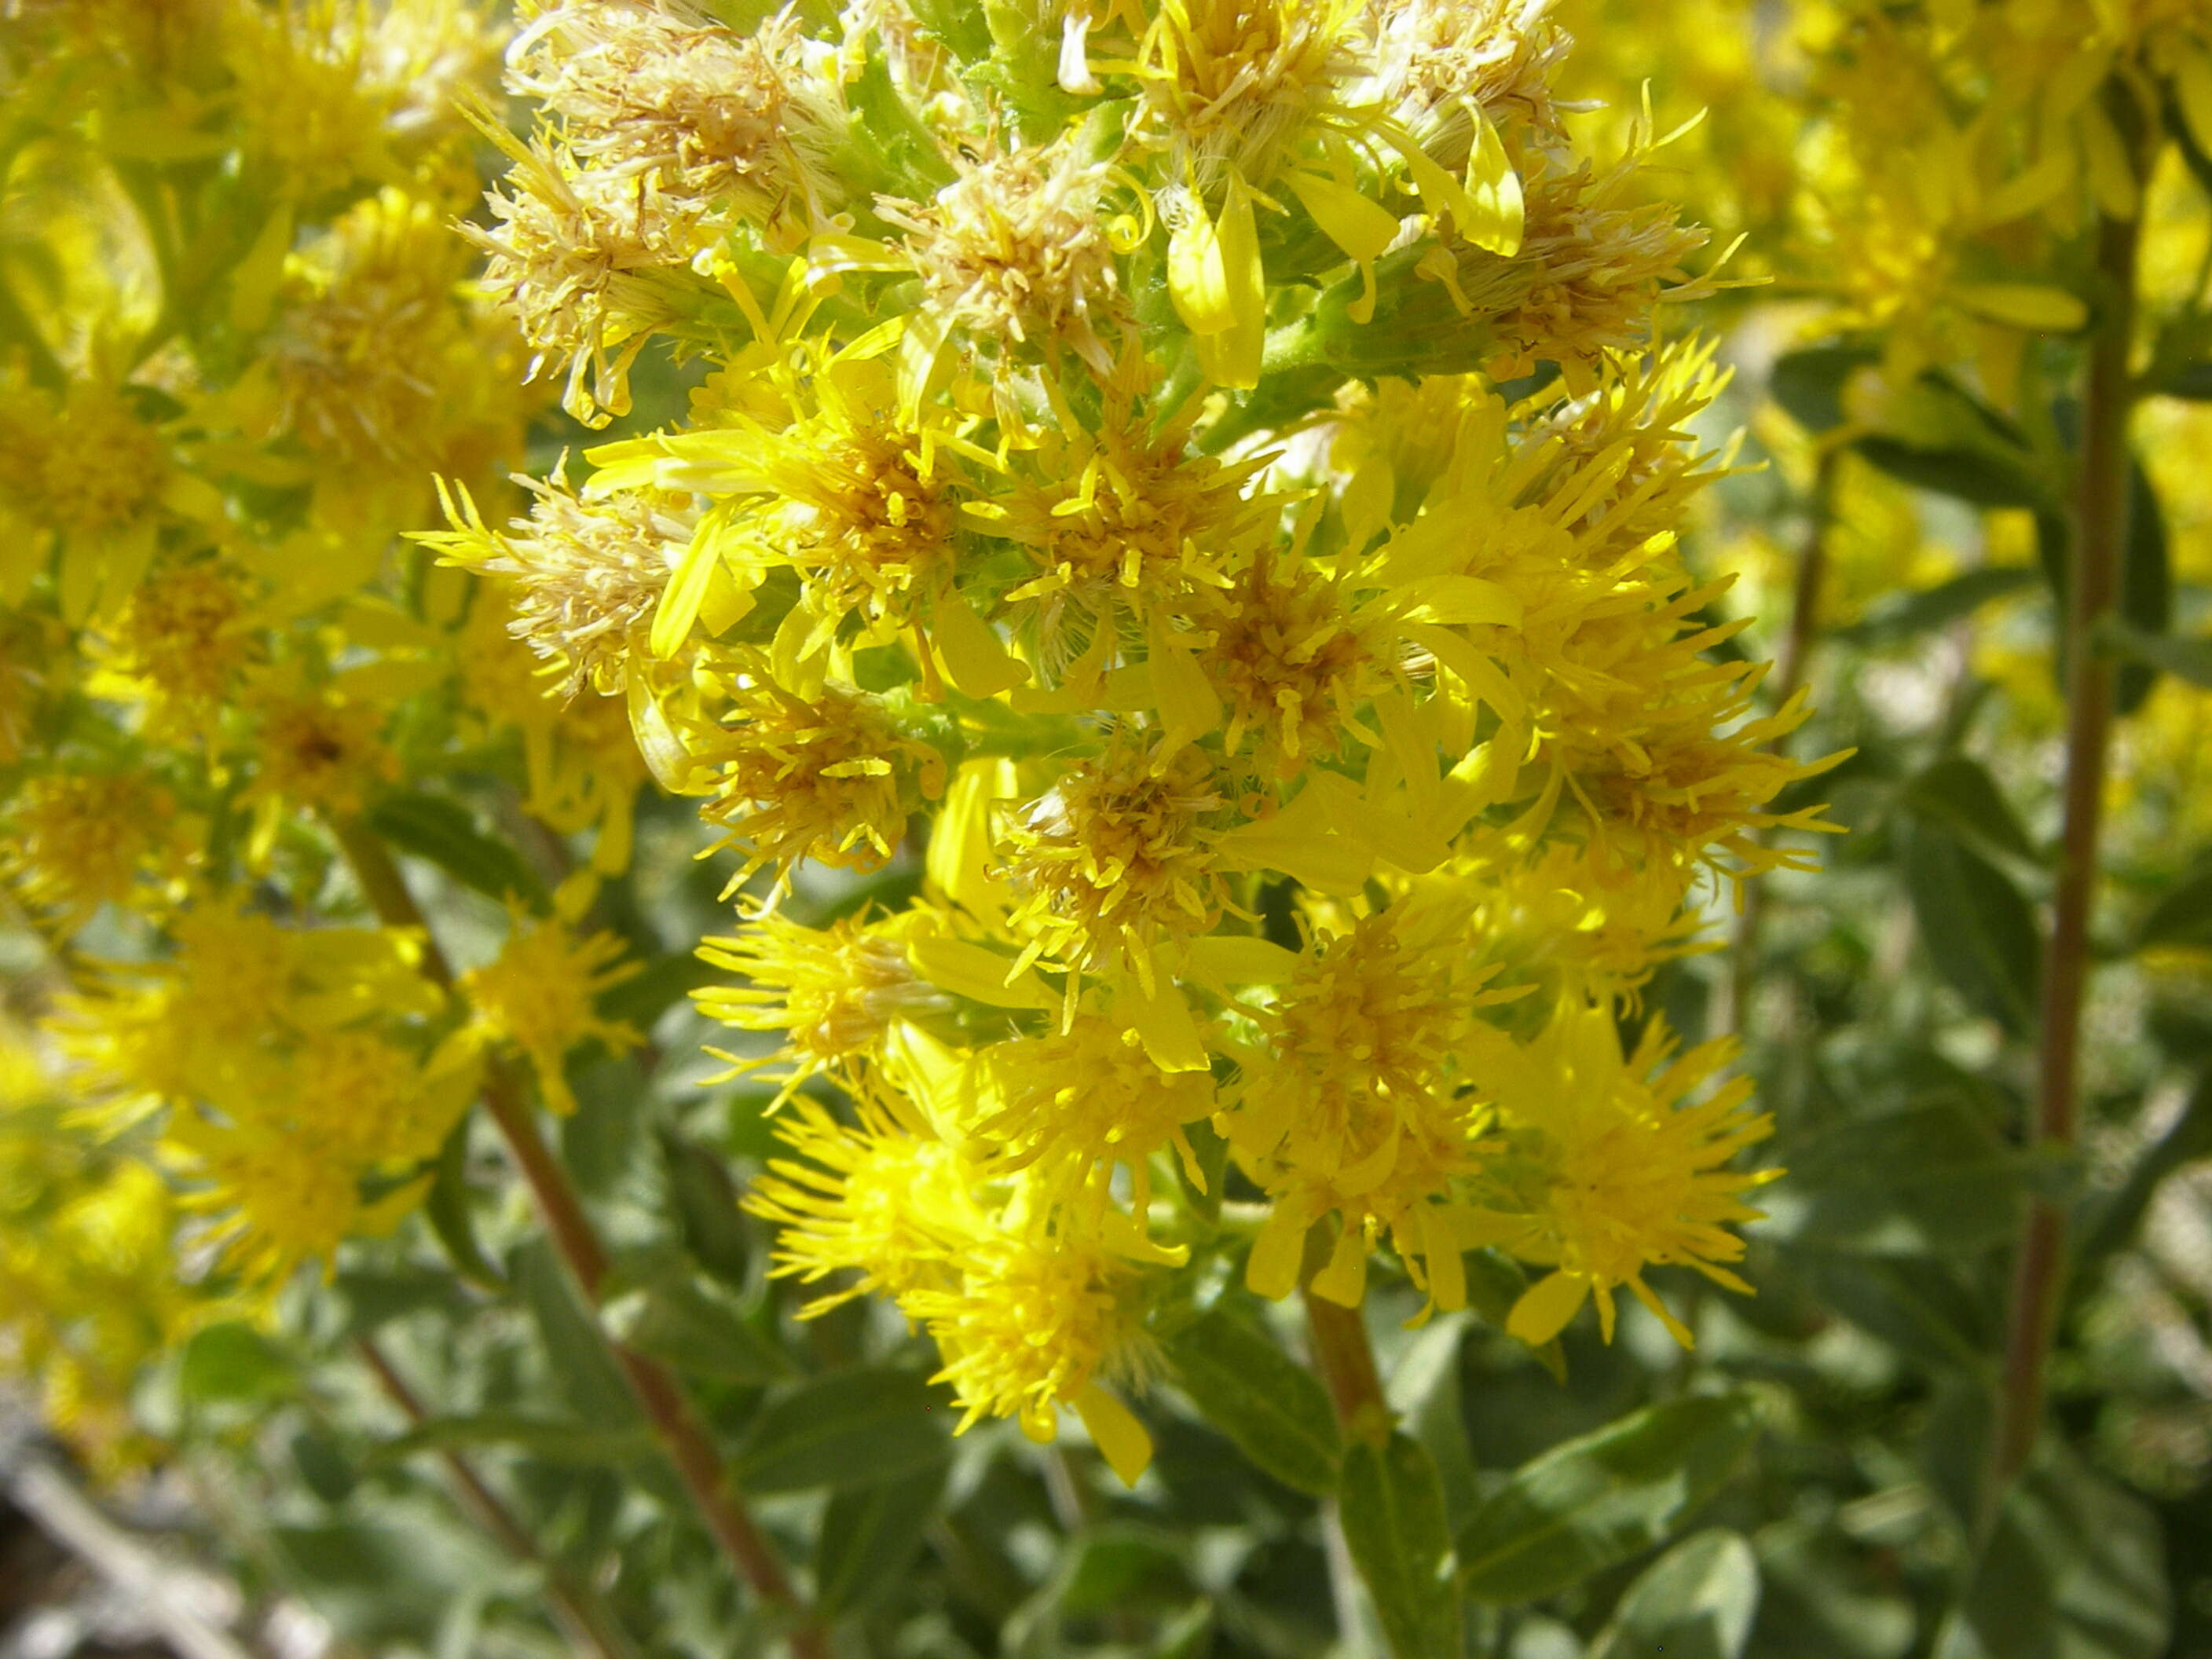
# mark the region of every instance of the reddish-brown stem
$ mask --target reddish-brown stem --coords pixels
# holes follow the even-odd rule
[[[827,1632],[799,1595],[774,1547],[759,1530],[729,1481],[711,1437],[674,1376],[664,1366],[606,1338],[607,1346],[702,1518],[736,1569],[758,1595],[779,1608],[793,1620],[788,1640],[798,1659],[829,1659]],[[607,1253],[571,1181],[540,1133],[529,1102],[506,1066],[493,1065],[482,1097],[559,1255],[590,1305],[595,1306],[609,1269]],[[418,929],[423,937],[424,971],[442,985],[455,982],[448,964],[389,852],[363,824],[337,825],[335,834],[371,904],[387,925]]]
[[[630,1659],[635,1651],[601,1601],[556,1565],[545,1560],[533,1539],[466,1458],[457,1450],[447,1449],[439,1455],[465,1505],[479,1525],[516,1559],[536,1564],[544,1571],[549,1595],[573,1645],[605,1659]],[[429,1420],[428,1413],[413,1390],[374,1339],[364,1335],[355,1341],[356,1353],[399,1411],[417,1427]]]
[[[1309,1288],[1304,1292],[1315,1366],[1334,1402],[1341,1427],[1347,1437],[1380,1445],[1389,1440],[1395,1422],[1382,1387],[1363,1312],[1318,1297]]]
[[[2089,963],[2089,927],[2097,877],[2102,805],[2117,670],[2098,638],[2100,625],[2113,610],[2129,530],[2129,360],[2134,327],[2139,226],[2105,217],[2097,230],[2100,314],[2090,349],[2064,625],[2068,713],[2062,842],[2039,1010],[2038,1072],[2033,1137],[2036,1144],[2067,1147],[2075,1138],[2078,1115],[2081,1010]],[[2032,1201],[2018,1250],[1992,1464],[1991,1503],[2027,1462],[2043,1420],[2047,1357],[2064,1275],[2066,1216],[2059,1204],[2040,1198]]]

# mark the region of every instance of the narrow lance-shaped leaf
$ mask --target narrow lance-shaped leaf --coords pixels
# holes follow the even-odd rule
[[[1345,1540],[1375,1604],[1376,1613],[1397,1659],[1422,1659],[1460,1653],[1462,1644],[1460,1593],[1455,1580],[1456,1560],[1437,1468],[1426,1448],[1402,1432],[1394,1432],[1382,1446],[1358,1440],[1346,1452],[1339,1507]]]
[[[1321,1496],[1334,1491],[1344,1449],[1334,1408],[1321,1384],[1259,1330],[1218,1309],[1200,1318],[1164,1345],[1176,1381],[1208,1422],[1230,1437],[1255,1464],[1290,1486]]]
[[[1662,1541],[1720,1488],[1756,1435],[1756,1423],[1749,1401],[1742,1395],[1698,1396],[1646,1408],[1589,1436],[1567,1443],[1523,1466],[1478,1510],[1457,1541],[1466,1592],[1480,1601],[1510,1604],[1547,1596]]]

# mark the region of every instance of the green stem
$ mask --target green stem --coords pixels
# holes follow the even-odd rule
[[[2115,693],[2116,665],[2097,644],[2098,628],[2114,609],[2129,530],[2129,418],[2133,401],[2128,367],[2135,323],[2139,227],[2136,222],[2102,218],[2096,235],[2101,313],[2091,346],[2083,416],[2083,440],[2064,628],[2068,716],[2062,845],[2038,1026],[2039,1042],[2033,1139],[2038,1146],[2068,1148],[2075,1139],[2079,1109],[2081,1010],[2089,962],[2089,925],[2097,876],[2102,805]],[[2044,1417],[2046,1363],[2064,1277],[2066,1212],[2057,1202],[2033,1200],[2019,1245],[1992,1460],[1991,1505],[2029,1459]]]
[[[777,1552],[758,1528],[727,1476],[710,1436],[675,1376],[663,1365],[607,1339],[604,1340],[710,1533],[746,1583],[793,1621],[788,1640],[798,1659],[829,1659],[826,1629],[796,1590]],[[488,1076],[482,1103],[497,1127],[562,1259],[590,1305],[596,1308],[610,1266],[606,1250],[571,1181],[540,1133],[529,1103],[508,1068],[495,1064]],[[442,986],[455,982],[451,969],[386,848],[364,824],[353,821],[334,828],[336,837],[370,902],[386,925],[419,930],[424,940],[423,971]]]

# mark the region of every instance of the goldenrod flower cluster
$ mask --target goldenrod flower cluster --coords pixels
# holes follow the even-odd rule
[[[41,939],[46,957],[9,989],[12,1011],[47,1016],[42,1036],[6,1039],[0,1158],[0,1323],[15,1361],[44,1376],[60,1420],[95,1426],[117,1417],[134,1368],[188,1327],[191,1308],[258,1309],[293,1268],[388,1224],[416,1202],[493,1048],[540,1060],[597,1030],[574,1011],[606,976],[606,943],[574,943],[564,915],[517,924],[514,950],[448,992],[418,932],[373,926],[331,841],[402,785],[513,757],[525,808],[557,834],[597,826],[602,862],[627,863],[631,802],[644,775],[624,722],[568,719],[507,642],[507,600],[494,584],[434,570],[397,534],[435,514],[434,472],[498,487],[541,400],[519,385],[524,343],[471,281],[470,250],[451,225],[482,188],[457,97],[490,93],[506,26],[470,0],[192,0],[161,5],[25,3],[0,15],[0,915]]]
[[[597,423],[628,409],[630,368],[654,337],[703,368],[685,421],[591,449],[502,529],[454,488],[443,556],[514,585],[513,630],[579,698],[623,708],[646,764],[720,831],[748,896],[707,958],[742,977],[698,1000],[741,1036],[733,1064],[780,1069],[789,1149],[749,1201],[781,1226],[781,1272],[889,1297],[934,1338],[968,1421],[1006,1415],[1042,1438],[1068,1407],[1132,1480],[1148,1442],[1115,1388],[1146,1374],[1148,1319],[1197,1252],[1241,1237],[1251,1288],[1358,1304],[1381,1250],[1441,1310],[1465,1305],[1464,1250],[1494,1246],[1536,1269],[1510,1327],[1540,1344],[1594,1298],[1608,1335],[1624,1289],[1687,1338],[1645,1279],[1654,1265],[1686,1264],[1731,1287],[1753,1175],[1728,1166],[1765,1132],[1718,1041],[1682,1054],[1638,994],[1659,962],[1696,948],[1703,902],[1744,876],[1803,860],[1770,832],[1826,827],[1777,796],[1811,770],[1771,746],[1806,717],[1802,696],[1761,712],[1762,665],[1718,653],[1736,633],[1676,545],[1686,505],[1730,465],[1693,434],[1722,383],[1706,350],[1661,327],[1663,304],[1708,291],[1712,257],[1638,173],[1650,134],[1602,166],[1571,143],[1553,82],[1570,44],[1540,0],[1147,0],[783,11],[750,28],[684,0],[582,0],[527,8],[509,74],[540,115],[491,202],[489,277],[573,414]],[[804,865],[921,867],[919,897],[816,930],[778,903]]]

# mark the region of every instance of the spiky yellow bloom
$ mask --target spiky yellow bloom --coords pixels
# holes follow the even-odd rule
[[[155,781],[132,775],[56,772],[33,777],[15,801],[0,811],[0,869],[17,894],[33,905],[60,910],[71,931],[102,903],[130,904],[143,881],[173,878],[181,860],[173,799]]]
[[[1229,806],[1211,760],[1195,749],[1167,755],[1127,739],[1065,775],[1052,789],[1022,807],[1006,832],[1008,881],[1023,896],[1012,924],[1026,939],[1024,964],[1040,959],[1104,973],[1126,962],[1149,984],[1155,945],[1207,932],[1220,919],[1228,886],[1209,846],[1208,830]]]
[[[1625,1286],[1686,1347],[1693,1339],[1644,1282],[1644,1273],[1653,1265],[1686,1265],[1731,1291],[1750,1290],[1724,1263],[1741,1260],[1745,1246],[1728,1227],[1759,1218],[1741,1196],[1777,1172],[1733,1172],[1725,1168],[1739,1151],[1771,1133],[1772,1120],[1748,1110],[1749,1081],[1739,1078],[1692,1100],[1734,1054],[1729,1041],[1711,1042],[1676,1058],[1663,1021],[1651,1020],[1633,1053],[1624,1058],[1612,1014],[1601,1006],[1567,1012],[1527,1048],[1522,1062],[1498,1071],[1499,1126],[1512,1151],[1498,1164],[1500,1184],[1516,1199],[1525,1158],[1536,1167],[1526,1213],[1504,1200],[1488,1231],[1526,1260],[1554,1267],[1516,1303],[1509,1324],[1513,1334],[1533,1344],[1549,1340],[1593,1294],[1608,1340],[1615,1322],[1613,1291]]]
[[[801,858],[863,868],[881,865],[904,838],[907,821],[924,795],[939,793],[941,763],[933,748],[899,732],[882,700],[826,684],[814,696],[799,696],[764,676],[739,689],[730,716],[709,734],[698,737],[690,752],[713,798],[701,815],[728,835],[723,845],[744,847],[747,860],[732,886],[756,870],[774,865],[786,872]]]
[[[742,1072],[778,1063],[787,1068],[776,1103],[785,1101],[809,1079],[821,1075],[857,1087],[866,1062],[878,1059],[896,1024],[951,1009],[952,999],[916,972],[908,945],[927,915],[841,919],[824,930],[804,927],[772,911],[754,918],[738,935],[702,940],[698,954],[708,963],[744,976],[746,984],[705,987],[693,994],[701,1013],[737,1030],[786,1033],[786,1042],[774,1055],[749,1060],[709,1049]]]
[[[529,921],[517,918],[497,958],[460,976],[459,988],[470,1006],[471,1030],[488,1041],[511,1046],[529,1060],[547,1108],[562,1115],[574,1111],[577,1102],[567,1079],[566,1060],[572,1048],[593,1041],[617,1056],[643,1041],[635,1027],[602,1016],[595,1005],[602,994],[640,972],[641,964],[628,958],[623,941],[610,932],[580,935],[558,918]]]
[[[643,647],[672,572],[691,538],[698,515],[682,497],[657,492],[629,492],[580,500],[567,484],[564,465],[548,480],[520,479],[532,496],[529,517],[514,520],[503,533],[487,529],[464,487],[443,492],[451,531],[414,534],[453,564],[511,579],[515,600],[508,630],[547,662],[566,667],[565,693],[572,698],[586,686],[605,695],[622,690],[627,659]]]

